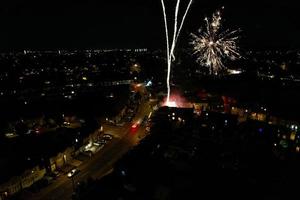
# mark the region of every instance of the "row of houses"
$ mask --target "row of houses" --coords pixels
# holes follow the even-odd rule
[[[78,149],[74,145],[66,147],[65,149],[56,153],[55,155],[48,158],[42,163],[46,163],[46,165],[39,163],[32,167],[25,170],[20,174],[16,176],[12,177],[7,181],[1,184],[0,185],[0,200],[4,200],[13,195],[31,186],[38,181],[42,179],[47,175],[59,171],[68,165],[71,165],[75,162],[74,157],[82,151],[86,145],[94,141],[101,133],[101,127],[100,127],[82,139],[81,145]]]

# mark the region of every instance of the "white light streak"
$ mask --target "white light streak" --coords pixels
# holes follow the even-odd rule
[[[169,102],[170,94],[170,83],[169,85],[170,74],[169,74],[171,66],[170,55],[170,47],[169,45],[168,26],[165,7],[164,0],[161,0],[162,7],[163,11],[164,19],[165,29],[166,37],[167,59],[167,72],[168,70],[167,75],[167,102]]]
[[[170,82],[171,66],[173,61],[174,63],[175,59],[174,52],[179,35],[182,28],[187,14],[190,8],[191,4],[193,0],[190,0],[188,5],[182,18],[181,21],[179,29],[178,28],[178,16],[180,5],[180,0],[177,0],[175,9],[174,24],[174,31],[172,36],[173,40],[172,38],[171,49],[170,46],[169,38],[168,25],[165,6],[164,0],[161,0],[162,7],[163,11],[164,22],[165,26],[166,39],[167,53],[167,101],[167,105],[170,100]]]
[[[192,0],[190,0],[190,1],[186,9],[185,14],[184,14],[179,28],[176,38],[176,43],[177,41],[179,36],[182,28],[185,21],[186,16],[188,12],[190,9],[191,3],[192,5]]]

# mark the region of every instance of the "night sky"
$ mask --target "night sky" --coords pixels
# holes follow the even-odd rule
[[[1,22],[0,41],[0,49],[43,48],[41,49],[62,48],[96,48],[141,47],[160,48],[164,47],[164,34],[161,5],[159,0],[42,0],[2,0],[0,4],[0,18]],[[205,0],[194,0],[192,7],[184,28],[182,36],[181,43],[185,43],[189,33],[194,32],[202,25],[204,16],[210,16],[214,10],[224,5],[225,9],[223,17],[226,21],[224,25],[229,28],[242,28],[242,33],[241,45],[248,47],[258,47],[262,48],[269,47],[284,47],[291,48],[300,47],[300,39],[298,38],[300,34],[300,7],[291,1],[283,1],[279,2],[271,1],[241,1],[239,3]],[[183,4],[188,2],[188,0],[182,0]],[[164,0],[168,3],[175,0]]]

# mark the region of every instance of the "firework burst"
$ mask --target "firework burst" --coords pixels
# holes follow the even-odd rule
[[[220,11],[216,11],[210,19],[205,18],[205,29],[200,29],[198,34],[191,34],[192,39],[191,44],[193,47],[193,54],[197,55],[197,62],[209,68],[209,72],[216,75],[225,68],[223,63],[223,59],[235,60],[241,57],[238,50],[237,43],[239,30],[232,30],[234,31],[229,30],[221,31],[221,24],[222,20]]]

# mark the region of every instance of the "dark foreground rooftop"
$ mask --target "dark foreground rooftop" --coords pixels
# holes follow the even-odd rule
[[[91,180],[77,188],[77,194],[80,199],[95,199],[100,196],[104,199],[197,199],[205,198],[210,199],[218,198],[241,199],[285,199],[290,198],[297,194],[297,188],[295,184],[300,177],[298,172],[299,164],[299,155],[289,153],[281,148],[272,146],[275,139],[272,134],[279,128],[265,124],[249,121],[239,125],[234,117],[220,113],[204,113],[200,116],[196,116],[189,110],[162,108],[152,118],[151,134],[143,140],[141,144],[124,156],[116,165],[113,173],[100,180]],[[226,123],[220,124],[223,119],[227,119]]]

